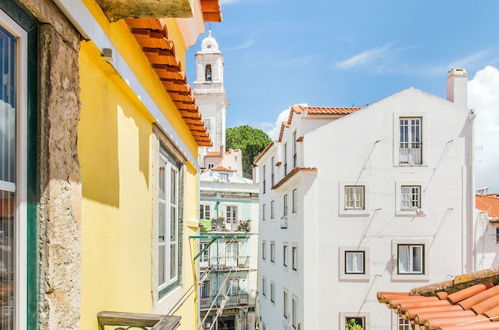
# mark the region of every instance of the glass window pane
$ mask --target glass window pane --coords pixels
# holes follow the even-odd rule
[[[158,218],[158,234],[159,242],[165,242],[166,237],[166,230],[165,225],[166,221],[165,216],[166,218],[166,207],[165,203],[160,201],[158,204],[159,211]]]
[[[399,273],[405,273],[410,272],[409,264],[410,254],[409,250],[409,246],[405,245],[399,245],[398,248],[398,261]]]
[[[350,274],[363,274],[365,273],[364,268],[364,262],[365,252],[363,251],[345,251],[345,273]]]
[[[172,206],[171,205],[170,218],[170,241],[172,242],[176,242],[177,240],[177,220],[176,207]]]
[[[158,274],[159,276],[158,281],[159,283],[157,284],[161,285],[165,283],[165,256],[166,248],[164,245],[160,245],[159,248],[159,253],[158,257],[159,261],[158,264],[159,270]]]
[[[177,192],[177,177],[176,172],[173,168],[171,171],[171,192],[170,196],[171,202],[172,204],[176,204]]]
[[[413,260],[412,262],[413,266],[413,270],[412,271],[416,273],[422,273],[423,271],[423,247],[421,246],[413,246],[412,249],[412,256]]]
[[[170,247],[170,280],[174,279],[177,275],[177,249],[176,244],[171,244]]]

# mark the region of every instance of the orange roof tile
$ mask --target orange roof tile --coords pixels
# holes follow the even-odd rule
[[[229,172],[235,172],[235,170],[232,170],[227,168],[220,165],[218,165],[214,167],[210,170],[214,171]]]
[[[266,153],[274,144],[273,140],[272,142],[270,142],[262,152],[257,156],[253,162],[253,165],[257,165],[256,164]]]
[[[145,55],[161,81],[166,91],[170,96],[183,118],[185,123],[190,130],[194,138],[199,146],[213,146],[208,131],[204,124],[203,118],[195,101],[191,88],[187,83],[186,75],[181,69],[180,62],[176,59],[174,43],[168,39],[168,32],[166,27],[159,19],[153,18],[145,18],[141,19],[126,19],[125,21],[130,28],[132,33],[141,47]],[[218,5],[218,0],[208,0],[215,1]]]
[[[221,22],[222,20],[222,14],[220,4],[218,0],[201,0],[201,6],[203,14],[204,21],[207,22]]]
[[[209,151],[211,152],[207,152],[206,156],[218,157],[222,155],[221,154],[220,152],[215,152]]]
[[[496,194],[493,194],[489,195],[476,195],[476,200],[475,198],[476,204],[476,209],[486,212],[488,216],[491,221],[499,221],[499,198]]]
[[[456,330],[473,329],[477,330],[486,329],[499,329],[499,318],[495,318],[499,315],[499,286],[492,283],[499,283],[499,268],[496,268],[458,276],[452,280],[414,289],[410,292],[378,292],[377,297],[380,302],[385,304],[396,313],[410,320],[413,325],[417,325],[429,330]]]

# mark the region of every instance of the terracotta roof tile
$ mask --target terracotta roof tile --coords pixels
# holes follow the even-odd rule
[[[233,172],[236,170],[232,170],[222,166],[220,165],[218,165],[214,167],[210,170],[214,171],[229,172]]]
[[[309,116],[310,115],[345,115],[350,114],[359,110],[363,108],[361,107],[323,107],[311,106],[309,107],[303,107],[303,108]]]
[[[273,190],[277,189],[281,186],[298,173],[301,172],[317,172],[317,168],[313,167],[296,167],[290,171],[286,176],[274,185],[271,189]]]
[[[414,289],[410,292],[378,292],[377,297],[380,302],[385,304],[396,313],[403,316],[407,319],[411,320],[412,324],[431,330],[499,329],[499,322],[494,322],[499,315],[499,286],[492,283],[499,283],[499,268],[491,269],[458,276],[451,280]]]
[[[477,195],[476,198],[476,207],[477,209],[482,211],[487,212],[488,216],[491,221],[499,221],[499,197],[496,197],[498,196],[494,194],[492,195]]]

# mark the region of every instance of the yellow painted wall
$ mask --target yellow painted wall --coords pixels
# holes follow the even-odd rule
[[[83,194],[81,231],[82,235],[82,260],[81,329],[97,329],[97,312],[107,310],[129,312],[152,312],[154,304],[152,293],[152,182],[152,129],[153,119],[143,105],[109,64],[102,60],[99,52],[91,41],[83,41],[80,50],[81,116],[78,132],[78,150],[81,169]],[[196,159],[197,145],[188,128],[123,21],[110,24],[93,0],[83,0],[139,78],[171,124]],[[188,236],[196,234],[195,228],[188,227],[197,218],[198,190],[197,173],[192,164],[187,164],[184,189],[184,216],[182,270],[182,286],[186,291],[195,282],[191,259],[195,252],[190,250]],[[196,329],[196,315],[197,291],[182,306],[176,314],[182,316],[181,329]],[[174,42],[181,61],[185,63],[185,47],[174,20],[168,20],[169,36]]]

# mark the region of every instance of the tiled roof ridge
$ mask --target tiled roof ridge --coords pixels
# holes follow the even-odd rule
[[[223,166],[219,165],[216,166],[211,169],[213,171],[230,172],[235,172],[235,170],[229,169]]]
[[[317,172],[318,169],[315,167],[295,167],[295,168],[291,170],[288,174],[273,186],[270,188],[273,190],[277,189],[299,172],[304,171]]]
[[[499,197],[497,197],[497,194],[487,194],[485,195],[476,195],[475,199],[476,203],[475,207],[479,210],[487,213],[489,220],[494,222],[499,220]]]
[[[257,166],[256,165],[258,162],[274,144],[274,141],[271,141],[265,148],[255,159],[253,162],[253,165]]]

